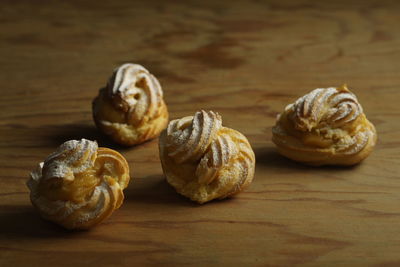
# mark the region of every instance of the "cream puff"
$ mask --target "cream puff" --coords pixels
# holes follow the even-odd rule
[[[345,85],[340,87],[320,88],[314,90],[290,104],[285,109],[277,118],[276,124],[272,129],[272,140],[277,146],[279,153],[293,160],[312,165],[351,165],[356,164],[368,157],[376,143],[377,137],[376,131],[374,125],[367,119],[359,102],[354,94],[345,86]]]
[[[99,95],[94,99],[92,107],[94,120],[97,127],[114,141],[120,144],[129,146],[139,144],[158,136],[162,130],[166,128],[168,121],[168,112],[167,107],[163,99],[163,92],[159,82],[152,74],[141,65],[127,63],[117,68],[109,80],[107,86],[99,90]]]
[[[127,187],[130,179],[128,163],[122,155],[114,150],[98,146],[96,142],[83,139],[79,141],[75,140],[67,141],[45,159],[31,175],[27,184],[30,190],[31,202],[43,218],[54,222],[68,229],[88,229],[104,220],[120,207],[124,199],[123,189]]]
[[[238,193],[248,186],[253,179],[255,167],[255,155],[246,137],[238,131],[222,126],[222,120],[220,115],[211,111],[202,111],[197,112],[192,116],[185,117],[171,121],[166,130],[162,132],[159,142],[160,157],[164,173],[169,184],[173,186],[177,192],[199,203],[204,203],[214,199],[222,199]]]

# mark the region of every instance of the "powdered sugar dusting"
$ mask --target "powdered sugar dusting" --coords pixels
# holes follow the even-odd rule
[[[200,183],[211,183],[215,179],[219,169],[226,165],[232,158],[236,156],[239,151],[236,145],[228,135],[222,134],[213,140],[208,150],[204,155],[201,160],[196,170],[196,175],[198,178]]]
[[[129,117],[132,121],[132,123],[138,122],[142,120],[144,116],[148,116],[152,117],[157,114],[160,103],[161,105],[163,93],[159,82],[149,71],[139,64],[135,64],[127,63],[117,68],[109,80],[107,87],[108,95],[112,98],[115,103],[115,105],[130,113]]]
[[[178,163],[182,163],[186,161],[196,161],[202,156],[210,144],[216,134],[222,126],[221,118],[218,114],[211,111],[197,111],[190,122],[190,117],[186,117],[179,120],[171,121],[168,127],[167,134],[168,132],[167,141],[168,155],[173,158]]]
[[[328,88],[317,88],[306,95],[298,99],[294,104],[296,127],[301,130],[308,131],[318,126],[319,123],[324,120],[329,122],[333,125],[338,124],[348,123],[354,120],[362,113],[362,109],[355,96],[345,88],[338,88],[330,87]]]
[[[97,142],[84,139],[79,140],[81,141],[71,140],[64,143],[53,153],[44,161],[43,176],[45,179],[58,178],[63,178],[69,180],[73,179],[75,173],[80,173],[93,166],[95,157],[96,157],[96,152],[98,148]]]

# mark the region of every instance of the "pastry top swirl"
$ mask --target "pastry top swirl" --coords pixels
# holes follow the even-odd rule
[[[67,141],[45,159],[32,174],[27,184],[31,192],[31,201],[43,217],[70,229],[82,229],[89,228],[109,216],[113,211],[121,205],[124,197],[122,190],[129,184],[129,168],[125,159],[117,152],[113,150],[105,148],[99,148],[96,142],[83,139],[79,141],[75,140]]]
[[[146,116],[151,118],[157,116],[160,111],[159,107],[163,104],[163,94],[160,83],[158,81],[151,73],[141,65],[128,63],[117,68],[109,80],[106,88],[108,96],[112,99],[115,107],[127,113],[128,123],[133,125],[137,125],[144,120],[142,119]]]
[[[328,88],[318,88],[300,98],[293,104],[289,105],[287,109],[294,109],[293,118],[295,122],[295,126],[298,130],[305,131],[310,131],[314,128],[318,128],[322,124],[326,124],[333,128],[343,127],[355,121],[359,116],[363,114],[363,110],[355,95],[350,92],[345,86],[337,88],[332,87]]]
[[[97,143],[84,139],[79,141],[75,140],[71,140],[64,143],[53,153],[48,156],[43,163],[42,174],[42,180],[59,179],[64,179],[68,181],[74,181],[74,174],[83,172],[94,165],[94,160],[96,156],[98,147]]]
[[[182,163],[188,161],[195,161],[201,158],[212,142],[216,137],[217,132],[221,129],[222,123],[220,115],[211,111],[207,112],[201,111],[192,116],[188,116],[178,120],[171,121],[167,129],[167,143],[168,155],[174,159],[178,163]]]

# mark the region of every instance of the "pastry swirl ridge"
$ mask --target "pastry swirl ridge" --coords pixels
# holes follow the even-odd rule
[[[278,116],[276,124],[272,129],[273,137],[273,141],[277,146],[280,153],[287,157],[297,161],[312,165],[352,165],[358,163],[369,155],[376,142],[376,131],[374,126],[368,121],[356,96],[344,85],[341,87],[319,88],[312,91],[286,107],[284,111]]]
[[[218,113],[201,111],[196,113],[194,117],[185,117],[179,120],[175,120],[170,123],[167,129],[168,140],[167,145],[169,151],[168,155],[173,158],[178,163],[182,163],[188,160],[196,161],[202,156],[214,138],[216,134],[221,127],[221,118]]]
[[[245,137],[240,133],[232,129],[222,126],[222,120],[219,114],[211,111],[202,111],[196,112],[194,115],[171,121],[166,131],[164,131],[160,137],[160,157],[167,180],[179,193],[199,203],[203,203],[211,200],[217,198],[221,199],[235,194],[239,192],[251,183],[254,174],[255,158],[253,150]]]
[[[106,87],[101,89],[98,96],[93,102],[93,117],[98,128],[108,135],[116,142],[126,145],[131,145],[138,144],[155,137],[166,127],[168,120],[168,112],[163,97],[163,92],[160,84],[156,78],[146,69],[142,65],[127,63],[116,69],[108,82]]]
[[[124,64],[116,70],[108,82],[107,89],[109,95],[114,101],[114,105],[129,113],[127,115],[129,123],[136,125],[142,123],[145,116],[150,117],[158,116],[159,108],[163,102],[162,98],[163,94],[161,86],[156,78],[143,67],[137,64]]]
[[[123,190],[129,184],[129,168],[125,159],[116,151],[106,148],[98,147],[96,142],[83,139],[79,141],[75,140],[67,141],[58,148],[56,152],[49,155],[44,162],[40,163],[37,169],[33,171],[27,184],[31,192],[31,202],[44,218],[57,223],[68,229],[87,229],[100,222],[110,216],[114,210],[120,207],[124,199]]]
[[[296,128],[303,131],[309,131],[318,126],[321,122],[328,124],[332,127],[341,127],[348,123],[352,122],[363,113],[362,107],[358,102],[356,96],[344,88],[335,88],[331,87],[326,89],[320,88],[316,89],[296,101],[294,105],[295,112],[293,117],[296,123]]]

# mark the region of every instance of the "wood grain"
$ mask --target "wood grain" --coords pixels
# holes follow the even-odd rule
[[[180,265],[213,266],[225,265],[236,266],[400,266],[400,155],[399,150],[400,116],[400,1],[201,1],[167,1],[136,3],[126,1],[14,1],[8,0],[0,3],[0,82],[0,266],[71,266],[75,265],[106,266]],[[239,130],[247,136],[256,153],[257,162],[254,182],[247,191],[232,199],[197,205],[178,195],[165,183],[158,156],[157,139],[130,149],[113,145],[96,130],[91,118],[91,102],[114,68],[124,62],[141,63],[158,77],[163,87],[172,119],[192,114],[199,109],[211,109],[220,113],[226,126]],[[25,183],[30,171],[62,142],[83,137],[100,141],[100,145],[118,149],[129,161],[133,180],[127,189],[124,205],[106,222],[88,232],[68,232],[41,219],[31,206]],[[376,150],[361,164],[351,168],[312,168],[292,162],[278,155],[271,141],[271,130],[276,116],[287,104],[316,87],[338,86],[346,82],[357,95],[368,117],[377,126],[379,141]]]

